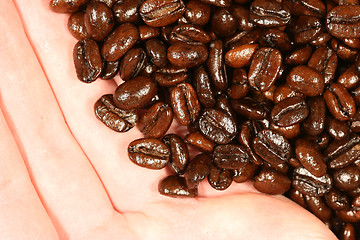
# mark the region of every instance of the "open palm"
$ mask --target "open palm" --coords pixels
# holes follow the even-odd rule
[[[143,135],[135,128],[124,134],[114,133],[95,118],[92,107],[96,100],[105,93],[112,93],[121,80],[111,81],[99,80],[89,86],[77,80],[72,61],[72,48],[76,41],[66,30],[67,16],[53,13],[48,8],[48,0],[3,0],[0,10],[0,136],[0,239],[127,239],[294,239],[329,239],[337,239],[316,217],[289,200],[281,196],[268,196],[258,193],[249,183],[239,184],[234,183],[224,193],[213,190],[206,181],[199,185],[199,196],[195,199],[178,199],[161,196],[157,190],[158,181],[167,174],[165,170],[153,171],[136,166],[128,159],[126,149],[130,141]]]

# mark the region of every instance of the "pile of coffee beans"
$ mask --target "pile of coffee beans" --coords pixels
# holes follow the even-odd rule
[[[128,152],[130,160],[139,166],[151,169],[169,168],[173,174],[160,181],[158,188],[161,194],[173,197],[196,197],[198,184],[206,179],[214,189],[223,190],[233,184],[251,180],[258,191],[269,194],[284,194],[313,213],[333,230],[341,240],[359,239],[360,235],[360,6],[360,0],[140,0],[50,0],[50,7],[54,12],[71,13],[68,23],[69,32],[78,40],[73,53],[77,77],[87,84],[99,79],[113,79],[118,73],[124,82],[118,86],[114,93],[102,96],[95,104],[95,115],[108,127],[119,132],[125,132],[137,125],[145,137],[129,143]],[[187,135],[183,138],[175,134],[166,134],[174,118],[188,129]],[[190,160],[188,145],[198,149],[202,152]]]

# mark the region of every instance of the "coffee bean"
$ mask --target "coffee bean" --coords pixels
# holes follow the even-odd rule
[[[309,16],[302,15],[297,18],[290,24],[290,28],[293,33],[294,37],[294,42],[297,44],[305,44],[310,42],[316,39],[320,34],[322,29],[322,25],[320,20],[317,17]]]
[[[346,138],[338,141],[334,141],[326,148],[324,152],[324,156],[326,159],[328,161],[340,156],[341,155],[345,153],[360,143],[360,136],[353,134]]]
[[[160,86],[168,87],[172,87],[177,85],[183,82],[189,78],[188,73],[185,71],[182,72],[180,71],[176,73],[162,72],[162,69],[159,70],[153,74],[153,77]],[[179,70],[185,68],[178,68]]]
[[[338,211],[345,210],[349,208],[349,201],[347,195],[334,188],[333,188],[326,194],[325,195],[325,199],[328,206],[332,209],[336,211]]]
[[[276,104],[272,110],[270,116],[272,120],[275,124],[279,126],[284,127],[290,126],[301,122],[306,118],[309,112],[309,109],[304,99],[297,97],[292,97],[284,100]]]
[[[346,223],[341,234],[340,233],[341,239],[346,240],[355,240],[356,238],[356,231],[353,225],[349,223]]]
[[[72,14],[71,15],[68,20],[67,25],[68,29],[73,36],[78,40],[82,40],[90,37],[85,25],[84,18],[85,13],[83,12],[76,12]]]
[[[353,209],[350,209],[346,210],[336,211],[336,216],[340,221],[350,223],[355,223],[359,222],[359,219],[357,218],[352,210]]]
[[[250,20],[256,25],[262,27],[280,27],[288,24],[291,18],[290,9],[289,11],[288,7],[274,0],[256,0],[251,3],[250,9]]]
[[[249,119],[259,120],[263,119],[267,116],[268,112],[268,110],[259,102],[252,98],[248,97],[243,97],[245,98],[231,100],[231,104],[235,112]]]
[[[339,189],[343,191],[350,191],[360,186],[360,170],[357,166],[353,165],[351,165],[344,168],[338,169],[335,170],[333,174],[334,178],[334,185]]]
[[[258,44],[244,44],[246,45],[239,46],[233,49],[232,49],[225,54],[225,60],[226,64],[234,68],[237,68],[246,67],[250,65],[252,58],[255,52],[258,48]]]
[[[336,53],[339,58],[344,60],[347,61],[354,61],[358,55],[358,50],[353,49],[349,47],[343,43],[335,39],[332,39],[331,42],[331,46],[332,48]]]
[[[321,197],[317,196],[309,196],[305,195],[305,199],[308,207],[311,212],[320,219],[320,220],[325,221],[329,220],[332,214],[332,212],[330,208],[329,208]]]
[[[301,124],[296,124],[289,126],[285,127],[281,127],[273,123],[270,124],[270,129],[271,129],[279,133],[284,136],[284,138],[288,139],[292,139],[297,137],[300,133],[301,130],[300,125]]]
[[[170,34],[170,44],[174,44],[178,42],[182,42],[190,44],[197,44],[201,43],[206,44],[210,42],[210,37],[207,33],[206,31],[199,27],[191,24],[181,24],[183,25],[178,25],[173,28]]]
[[[196,188],[201,181],[202,181],[209,175],[211,166],[211,158],[209,155],[205,154],[199,154],[189,162],[189,164],[184,174],[185,180],[186,180],[186,184],[188,188],[192,189]]]
[[[128,148],[128,154],[131,161],[140,166],[145,168],[154,169],[160,169],[164,168],[167,164],[170,158],[170,150],[168,146],[159,140],[154,138],[143,138],[132,141],[129,145]]]
[[[286,52],[290,51],[293,47],[293,44],[287,33],[276,28],[269,28],[271,29],[266,29],[262,32],[261,36],[258,41],[262,45],[260,46],[265,46],[278,49],[282,52]]]
[[[140,16],[138,10],[143,1],[141,0],[119,0],[121,1],[116,1],[112,9],[113,9],[114,15],[117,23],[121,24],[128,23],[136,23],[140,20]]]
[[[204,152],[212,152],[215,146],[215,143],[206,138],[199,132],[194,132],[187,134],[185,138],[185,141],[191,145],[199,149]]]
[[[229,7],[231,4],[231,0],[200,0],[201,2],[213,5],[219,7]]]
[[[343,121],[340,121],[330,116],[326,118],[326,127],[328,132],[330,136],[337,140],[341,140],[341,139],[349,136],[350,134],[350,130],[347,123]]]
[[[309,46],[306,46],[293,50],[290,55],[288,55],[285,59],[285,63],[289,65],[301,65],[306,64],[310,57],[312,52],[312,48]]]
[[[139,37],[140,35],[140,40],[145,41],[149,39],[158,37],[160,34],[160,29],[158,28],[153,27],[146,25],[140,25],[139,27],[138,25]]]
[[[257,165],[251,163],[247,163],[246,165],[240,168],[233,170],[233,180],[237,183],[247,182],[248,181],[254,176],[257,169],[258,168]]]
[[[268,194],[275,195],[279,194],[283,194],[290,189],[291,185],[291,180],[287,177],[284,175],[280,174],[273,170],[269,169],[263,169],[254,179],[254,187],[259,191]]]
[[[185,179],[182,177],[175,175],[171,175],[164,178],[159,182],[158,186],[158,190],[160,194],[171,197],[195,197],[199,194],[197,188],[189,189],[186,185]]]
[[[191,0],[186,5],[186,9],[184,15],[185,18],[192,24],[202,26],[206,25],[209,21],[210,17],[210,6],[199,1]]]
[[[212,186],[214,189],[219,190],[224,190],[228,188],[231,184],[233,179],[233,174],[231,170],[230,169],[226,169],[220,168],[217,166],[213,164],[212,163],[208,177],[208,181],[211,187]]]
[[[109,62],[105,61],[104,64],[103,70],[100,76],[100,78],[104,80],[108,80],[112,79],[116,76],[119,71],[119,67],[120,67],[119,61]]]
[[[297,190],[296,191],[293,187],[292,189],[290,189],[289,193],[289,197],[295,202],[304,208],[307,209],[307,204],[306,202],[303,194]]]
[[[153,38],[151,39],[146,41],[145,43],[145,47],[150,60],[153,64],[160,68],[164,67],[168,64],[167,55],[167,50],[165,45],[162,41],[158,39]]]
[[[337,83],[339,83],[343,85],[348,91],[351,90],[353,90],[360,86],[360,77],[357,72],[354,66],[352,65],[341,74],[337,80]]]
[[[114,27],[115,23],[114,17],[111,9],[105,3],[97,2],[92,2],[87,6],[84,18],[85,25],[88,33],[91,38],[97,41],[101,41],[109,34],[110,34]]]
[[[318,97],[313,97],[308,100],[308,104],[310,112],[307,118],[306,118],[302,124],[303,126],[304,131],[309,135],[316,136],[314,135],[319,135],[323,130],[325,126],[325,120],[326,108],[324,99],[320,96],[316,96]]]
[[[227,93],[231,99],[240,99],[246,96],[249,91],[249,87],[246,70],[242,68],[233,69],[231,81],[230,85],[227,90]]]
[[[180,175],[184,174],[185,171],[189,163],[190,159],[189,152],[187,146],[183,140],[182,138],[177,135],[173,134],[168,134],[163,137],[162,140],[170,149],[171,154],[170,156],[170,160],[168,164],[168,168],[173,172]]]
[[[211,42],[210,45],[210,49],[207,62],[206,61],[207,69],[211,77],[212,81],[216,88],[220,90],[226,90],[228,83],[227,75],[224,62],[223,59],[223,43],[221,40],[217,39],[217,40]]]
[[[180,42],[170,46],[167,51],[167,57],[170,63],[175,66],[180,67],[185,67],[187,68],[194,67],[198,66],[202,64],[207,60],[208,56],[208,50],[206,46],[201,44],[196,45]]]
[[[122,58],[120,62],[120,77],[125,81],[134,78],[139,75],[140,72],[144,69],[146,64],[147,56],[145,52],[142,48],[133,48],[127,52]]]
[[[285,99],[288,98],[297,96],[298,97],[305,98],[305,95],[294,90],[289,87],[289,85],[285,84],[283,85],[281,85],[276,88],[273,95],[273,100],[275,104],[276,104]]]
[[[73,13],[77,11],[90,1],[88,0],[50,0],[50,9],[55,12],[60,13]]]
[[[306,15],[318,17],[322,17],[325,16],[326,12],[326,7],[324,3],[320,0],[299,0],[295,1],[289,0],[285,0],[284,3],[287,7],[288,6],[292,14],[297,15]]]
[[[193,74],[195,89],[200,103],[205,107],[214,107],[214,106],[216,102],[215,98],[215,94],[211,85],[211,81],[209,75],[203,66],[199,66],[201,67],[196,68]]]
[[[237,28],[241,31],[250,31],[254,29],[254,24],[251,22],[249,17],[250,13],[249,9],[241,5],[233,5],[231,9],[229,9],[230,12],[237,22]]]
[[[237,26],[237,22],[236,20],[226,8],[219,8],[214,11],[214,12],[211,19],[211,24],[212,30],[216,35],[224,37],[227,37],[235,33]]]
[[[224,145],[219,145],[215,147],[213,154],[213,160],[216,165],[221,168],[230,169],[238,169],[242,167],[248,163],[250,157],[248,153],[246,148],[244,146],[231,144],[228,144]]]
[[[345,5],[335,7],[328,12],[326,16],[326,27],[330,34],[338,38],[358,38],[360,30],[360,22],[358,21],[358,17],[360,14],[360,6],[356,5],[349,7]]]

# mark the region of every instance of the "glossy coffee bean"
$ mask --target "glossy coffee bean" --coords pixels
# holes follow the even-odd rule
[[[126,81],[139,75],[140,72],[145,68],[147,57],[146,52],[141,48],[132,48],[121,58],[120,65],[120,77],[125,81]]]
[[[230,37],[225,39],[224,44],[227,49],[232,49],[239,46],[246,44],[252,44],[257,43],[261,36],[261,32],[259,29],[255,29],[251,31],[250,32],[244,31],[237,33]]]
[[[249,16],[250,12],[249,9],[241,5],[233,5],[231,9],[230,10],[229,8],[230,12],[237,22],[237,29],[239,29],[241,31],[250,31],[254,29],[254,25],[250,20]]]
[[[234,48],[228,51],[225,55],[225,60],[226,64],[234,68],[240,68],[249,66],[251,62],[253,56],[255,52],[258,48],[258,44],[246,44]]]
[[[216,103],[215,94],[212,86],[210,77],[206,70],[202,65],[194,70],[193,76],[194,80],[195,89],[200,103],[205,107],[209,108],[210,107],[214,107],[215,103]]]
[[[134,78],[125,82],[118,86],[115,92],[114,97],[114,101],[116,105],[120,108],[125,109],[136,109],[145,107],[152,98],[156,95],[158,88],[153,80],[147,77],[140,76],[135,78]]]
[[[129,50],[133,47],[139,38],[139,33],[136,27],[133,24],[127,23],[117,27],[107,38],[104,43],[101,50],[102,56],[108,61],[115,61],[119,59]]]
[[[144,113],[139,120],[139,130],[143,133],[145,137],[155,138],[159,138],[161,137],[166,133],[170,126],[172,122],[173,118],[173,112],[171,108],[168,104],[161,102],[157,102],[152,106]]]
[[[290,9],[289,11],[288,7],[274,0],[256,0],[251,3],[250,9],[250,20],[256,25],[262,27],[280,27],[288,24],[291,18]]]
[[[256,171],[258,167],[257,165],[251,163],[247,163],[246,165],[238,169],[233,170],[233,180],[237,183],[247,182],[248,181],[254,176]]]
[[[93,1],[105,3],[107,6],[111,8],[118,0],[91,0]]]
[[[136,123],[138,116],[136,110],[124,110],[116,107],[114,103],[112,94],[103,95],[94,105],[94,109],[96,117],[102,121],[106,126],[115,131],[120,132],[124,132],[128,131],[134,127]]]
[[[114,17],[111,8],[108,7],[105,3],[97,2],[92,2],[87,6],[84,18],[85,25],[88,33],[91,38],[97,41],[101,41],[102,40],[113,30],[115,23]]]
[[[170,46],[167,51],[167,57],[170,63],[175,66],[180,67],[185,67],[187,68],[194,67],[198,66],[202,64],[207,60],[208,56],[208,50],[206,46],[201,44],[196,45],[180,42]]]
[[[292,139],[296,137],[300,134],[301,130],[300,124],[296,124],[289,126],[285,127],[281,127],[273,123],[270,124],[270,129],[271,129],[279,133],[284,136],[284,138],[288,139]]]
[[[225,68],[223,52],[223,43],[221,40],[217,39],[217,40],[211,42],[209,48],[209,53],[208,58],[206,63],[207,69],[211,77],[212,81],[216,88],[220,90],[224,90],[227,88],[228,84],[227,74]]]
[[[96,80],[100,75],[103,69],[103,61],[101,57],[99,48],[97,43],[93,40],[87,38],[76,43],[73,50],[73,56],[76,73],[79,80],[86,83],[90,83]]]
[[[119,65],[120,65],[119,61],[110,62],[104,61],[103,71],[101,72],[100,77],[100,78],[104,80],[108,80],[112,79],[116,76],[119,71]]]
[[[320,0],[301,0],[297,1],[285,0],[284,3],[287,7],[288,6],[292,14],[297,15],[306,15],[319,17],[323,17],[326,13],[326,7],[324,3]]]
[[[283,194],[290,189],[291,185],[291,180],[287,177],[273,170],[269,169],[262,169],[260,173],[254,177],[254,187],[259,191],[268,194],[275,195],[279,194]]]
[[[73,13],[77,11],[84,6],[90,1],[88,0],[50,0],[50,9],[55,12],[60,13]]]
[[[296,190],[293,188],[291,188],[289,192],[289,195],[290,199],[291,199],[298,204],[304,208],[307,209],[307,203],[306,203],[304,195],[300,192]]]
[[[282,52],[286,52],[290,51],[293,47],[293,43],[286,32],[279,30],[281,29],[275,28],[271,28],[269,29],[265,29],[262,33],[258,41],[259,41],[260,45],[264,47],[269,47],[277,49],[281,51]]]
[[[219,190],[224,190],[228,188],[231,184],[233,179],[233,174],[231,170],[230,169],[226,169],[220,168],[214,164],[212,164],[208,177],[208,181],[211,187],[212,186],[214,189]]]
[[[211,166],[212,165],[211,158],[209,155],[205,154],[199,154],[189,162],[189,164],[184,174],[185,180],[186,180],[186,184],[188,188],[193,189],[197,187],[199,183],[205,179],[209,175]]]
[[[343,85],[348,91],[351,90],[353,90],[360,86],[360,77],[356,70],[354,66],[352,65],[341,74],[337,80],[337,83],[339,83]]]
[[[264,129],[258,133],[257,137],[254,138],[253,143],[253,148],[256,154],[257,154],[263,159],[268,162],[272,164],[280,164],[284,162],[290,158],[291,151],[291,147],[289,142],[280,134],[272,130],[268,129]]]
[[[151,62],[155,65],[160,68],[164,67],[168,64],[167,55],[167,50],[165,45],[161,40],[153,38],[154,39],[147,40],[145,43],[145,48],[148,56]]]
[[[347,195],[334,188],[331,191],[326,194],[325,195],[325,200],[328,206],[332,209],[336,211],[347,210],[345,209],[349,208],[349,201]]]
[[[285,63],[289,65],[302,65],[306,64],[310,57],[312,52],[312,48],[309,46],[306,46],[293,50],[290,55],[288,55],[285,59]]]
[[[359,38],[360,24],[358,20],[358,16],[360,15],[360,6],[356,5],[349,7],[345,5],[341,5],[333,8],[327,13],[326,20],[326,27],[330,34],[338,38]]]
[[[174,44],[178,42],[182,42],[190,44],[196,44],[201,43],[206,44],[210,42],[210,36],[202,28],[195,25],[189,24],[180,24],[182,25],[178,25],[173,28],[170,34],[170,44]]]
[[[188,134],[187,134],[185,138],[186,143],[187,143],[204,152],[212,152],[215,146],[215,143],[212,141],[208,139],[199,132],[192,132]]]
[[[330,136],[337,140],[341,140],[341,139],[349,136],[350,134],[350,130],[347,123],[343,121],[340,121],[330,116],[326,118],[326,127],[328,132]]]
[[[245,69],[241,68],[236,68],[238,69],[234,69],[232,73],[232,77],[230,82],[230,86],[228,87],[227,92],[228,96],[232,99],[239,99],[245,97],[249,91],[250,88],[247,77],[247,73]]]
[[[300,167],[295,169],[293,174],[292,185],[295,189],[304,194],[310,196],[318,196],[320,197],[329,192],[333,184],[331,176],[328,174],[323,175],[325,176],[317,177],[313,175],[307,170],[303,167]]]
[[[177,175],[171,175],[164,178],[159,182],[158,186],[158,190],[160,194],[170,197],[195,197],[199,194],[197,188],[189,189],[186,185],[185,179],[184,178]]]
[[[249,119],[259,120],[263,119],[267,116],[268,112],[268,111],[260,102],[255,100],[255,99],[248,97],[244,97],[246,98],[231,100],[231,104],[235,112]]]
[[[321,197],[317,196],[309,196],[305,195],[305,199],[309,210],[322,221],[328,221],[330,218],[332,214],[332,213],[331,209],[327,206],[325,202]]]
[[[204,3],[205,3],[219,7],[229,7],[231,4],[231,0],[199,0]]]
[[[353,209],[349,209],[349,210],[336,211],[336,217],[341,221],[348,223],[355,223],[359,222],[359,219],[355,216],[353,211],[351,210]]]
[[[145,0],[140,7],[139,12],[144,22],[148,25],[154,27],[160,27],[168,25],[177,21],[182,15],[185,11],[185,6],[182,0],[165,0],[161,1],[155,0]]]
[[[159,169],[164,168],[167,164],[170,158],[170,150],[168,146],[159,140],[154,138],[143,138],[132,141],[129,145],[128,148],[128,155],[131,161],[139,166],[146,168],[153,169]]]
[[[332,39],[331,42],[331,46],[332,48],[336,53],[339,58],[344,60],[347,61],[354,61],[358,55],[358,50],[353,49],[349,47],[343,43],[335,39]]]
[[[342,232],[341,235],[340,234],[342,240],[356,240],[356,231],[353,225],[349,223],[347,223],[344,227]]]
[[[345,153],[360,143],[360,136],[353,134],[352,134],[346,138],[342,139],[338,141],[334,141],[325,149],[324,153],[324,157],[325,157],[327,161],[331,160]]]
[[[297,92],[289,87],[289,85],[285,84],[278,86],[275,90],[273,94],[273,100],[275,104],[276,104],[281,101],[287,98],[298,96],[297,97],[305,98],[305,95],[301,93]]]
[[[186,9],[184,15],[184,16],[189,22],[190,23],[195,25],[202,26],[206,25],[209,22],[211,10],[209,5],[195,0],[190,0],[186,5]]]
[[[153,74],[153,76],[156,81],[160,86],[169,87],[173,87],[183,82],[188,79],[188,74],[186,71],[175,73],[162,72],[161,69],[159,70]]]
[[[199,119],[199,129],[202,134],[207,138],[212,141],[218,144],[226,144],[232,141],[235,137],[237,133],[237,127],[234,119],[224,112],[220,110],[214,109],[206,109],[201,115]]]
[[[320,96],[316,96],[318,97],[313,97],[308,100],[308,104],[310,113],[309,114],[302,124],[303,126],[304,131],[309,135],[316,136],[314,135],[318,135],[324,130],[325,124],[325,120],[326,108],[324,99]]]
[[[291,27],[291,31],[293,32],[294,38],[294,42],[297,44],[304,44],[309,43],[317,38],[320,34],[322,29],[322,25],[320,19],[316,18],[317,17],[301,15],[292,22]]]
[[[171,154],[170,156],[170,160],[168,164],[168,168],[173,172],[180,175],[184,174],[185,171],[189,163],[190,159],[189,152],[187,146],[183,140],[182,138],[175,134],[166,134],[162,139],[162,140],[170,149]]]
[[[248,79],[251,87],[259,91],[265,91],[269,89],[273,85],[279,74],[281,66],[282,61],[282,57],[281,52],[277,50],[272,48],[260,48],[254,55],[250,67],[248,74]]]
[[[355,165],[360,157],[360,145],[358,144],[357,144],[351,148],[347,149],[345,149],[337,156],[332,158],[328,163],[329,167],[335,169],[337,169],[345,167],[350,165],[353,163],[355,163]],[[339,140],[342,141],[344,140]]]
[[[213,160],[216,165],[221,168],[230,169],[238,169],[242,167],[248,163],[250,157],[248,153],[246,148],[244,146],[231,144],[228,144],[224,145],[219,145],[215,147],[213,154]]]
[[[302,65],[301,65],[291,69],[290,73],[288,74],[286,78],[286,82],[289,86],[291,88],[296,91],[306,95],[309,96],[315,96],[319,95],[323,92],[325,85],[325,80],[323,76],[317,71],[309,67]]]
[[[145,41],[149,39],[158,37],[160,34],[160,29],[158,28],[153,27],[146,25],[139,25],[138,28],[140,39],[140,40]]]
[[[121,24],[128,23],[136,23],[140,20],[140,16],[138,10],[143,1],[141,0],[118,0],[120,1],[116,1],[116,2],[112,8],[114,13],[115,18],[117,23]]]
[[[325,175],[327,171],[327,167],[324,159],[320,150],[315,147],[311,142],[303,139],[297,139],[295,145],[295,150],[296,156],[297,158],[306,169],[313,175],[317,177],[320,177]]]
[[[72,14],[71,15],[68,20],[67,25],[69,32],[78,40],[82,40],[90,37],[85,25],[84,18],[85,13],[83,12],[76,12]]]
[[[170,90],[170,99],[173,110],[178,119],[182,125],[188,125],[196,121],[200,113],[200,109],[201,107],[194,89],[189,83],[181,83],[175,87]]]
[[[333,174],[334,180],[334,185],[339,189],[345,191],[350,191],[360,186],[360,170],[357,166],[353,165],[351,165],[341,169],[336,169]]]
[[[308,116],[309,110],[308,106],[306,102],[303,98],[295,97],[291,97],[293,98],[288,98],[276,104],[273,108],[270,115],[271,119],[275,124],[279,126],[284,127],[290,126],[301,122]]]
[[[211,18],[211,25],[212,29],[216,35],[223,37],[227,37],[235,33],[237,26],[237,22],[233,15],[225,8],[219,8],[214,11],[214,12]]]

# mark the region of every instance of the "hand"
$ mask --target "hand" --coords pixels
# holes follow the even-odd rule
[[[4,0],[0,12],[0,71],[2,75],[0,79],[0,131],[2,135],[0,142],[1,159],[0,164],[0,239],[112,239],[294,239],[337,239],[323,223],[310,213],[283,196],[268,196],[257,192],[250,183],[234,184],[224,192],[214,191],[206,181],[199,185],[199,197],[195,199],[175,199],[160,195],[157,190],[158,181],[166,175],[166,170],[154,171],[135,166],[127,157],[127,147],[130,141],[142,136],[136,127],[127,133],[119,134],[109,129],[96,119],[92,108],[96,100],[105,93],[112,93],[121,80],[111,81],[100,80],[91,84],[85,84],[76,79],[72,57],[72,49],[76,41],[66,30],[67,15],[52,13],[48,7],[49,0],[34,1],[22,0],[13,1]]]

